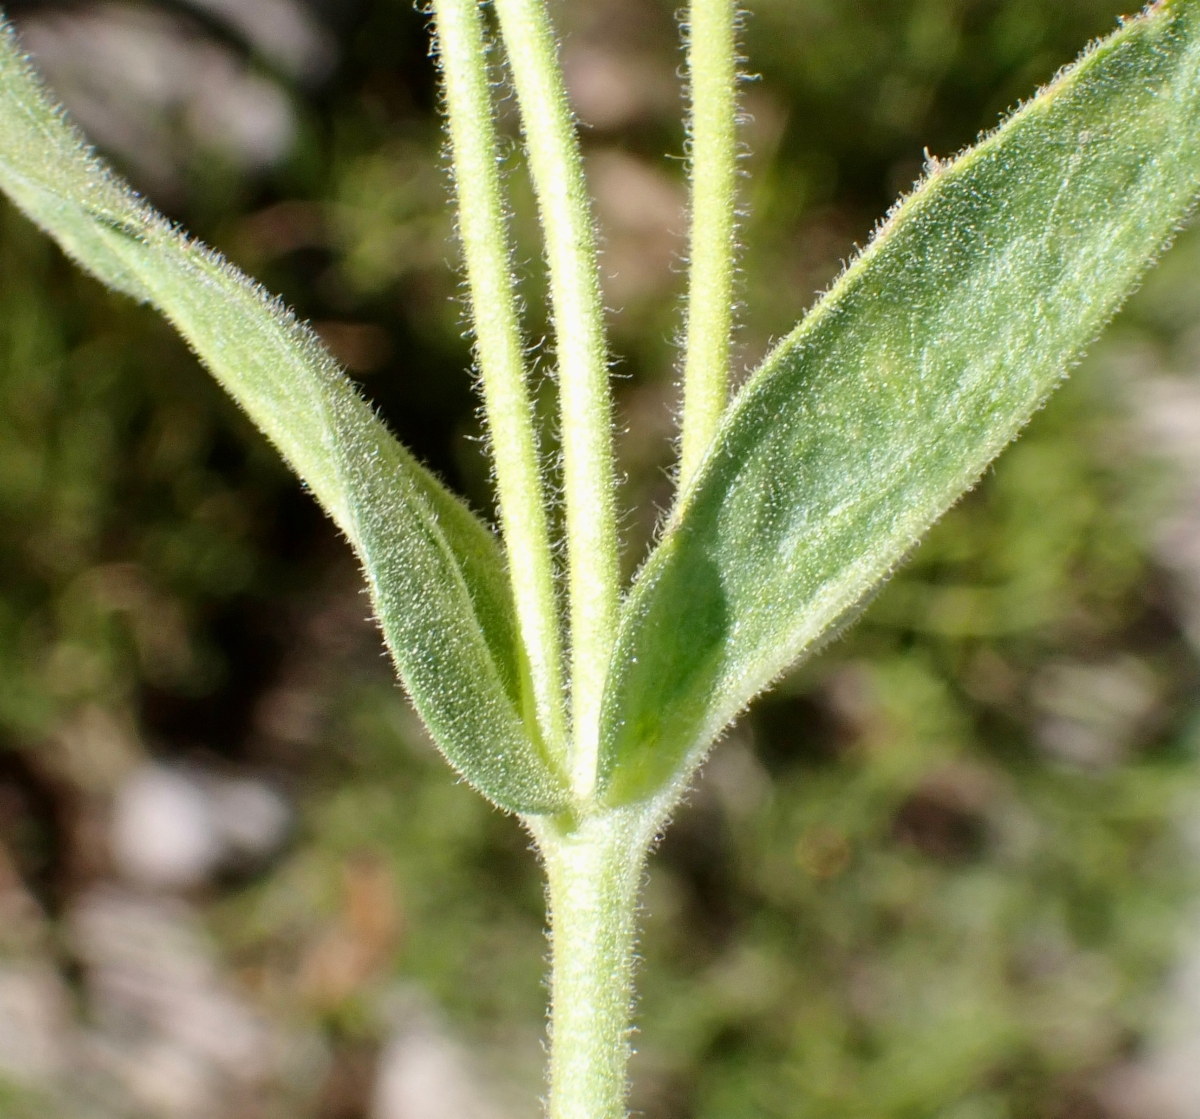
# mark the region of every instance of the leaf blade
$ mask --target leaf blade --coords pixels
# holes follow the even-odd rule
[[[111,286],[153,305],[169,319],[217,379],[282,453],[349,539],[362,564],[388,647],[417,709],[448,758],[468,780],[503,808],[521,812],[555,812],[567,803],[566,786],[521,716],[523,673],[503,557],[491,532],[397,443],[313,335],[258,286],[206,247],[189,239],[134,195],[84,146],[61,112],[52,107],[5,23],[0,25],[0,188],[78,263]]]
[[[715,736],[759,690],[849,617],[1024,424],[1115,310],[1191,207],[1200,184],[1200,2],[1159,3],[1099,45],[988,138],[930,179],[895,211],[867,249],[750,381],[725,419],[699,478],[677,509],[626,602],[604,708],[601,782],[610,805],[638,799],[686,776]]]

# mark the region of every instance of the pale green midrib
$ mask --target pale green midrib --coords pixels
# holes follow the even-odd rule
[[[522,641],[531,669],[540,732],[562,768],[567,764],[559,622],[543,487],[515,299],[515,282],[498,170],[482,22],[476,0],[435,0],[434,7],[458,201],[458,224],[465,255],[478,354],[495,469],[502,529],[509,559],[509,573]]]
[[[586,801],[595,785],[600,707],[615,635],[618,612],[619,576],[611,422],[612,411],[595,240],[580,151],[558,61],[555,41],[543,0],[494,0],[520,108],[531,173],[544,232],[558,364],[571,644],[572,743],[570,768],[576,796]]]
[[[682,493],[695,474],[717,430],[727,400],[730,344],[733,325],[737,161],[736,38],[736,6],[733,0],[693,0],[688,17],[688,61],[691,89],[690,139],[692,192],[681,449],[678,487]]]

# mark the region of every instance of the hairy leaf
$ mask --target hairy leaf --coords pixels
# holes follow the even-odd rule
[[[0,29],[0,188],[78,262],[104,282],[158,308],[182,334],[212,373],[273,442],[352,542],[365,570],[377,614],[401,677],[428,727],[456,768],[497,803],[516,812],[556,811],[565,801],[565,787],[522,721],[528,677],[521,660],[503,558],[491,532],[395,441],[313,335],[265,292],[212,251],[188,238],[135,196],[95,157],[45,95],[5,24]]]
[[[933,168],[925,183],[896,209],[861,256],[751,379],[726,417],[698,478],[683,498],[626,602],[603,710],[601,780],[608,803],[628,803],[684,778],[717,734],[757,692],[852,614],[1027,420],[1106,322],[1190,209],[1200,187],[1200,0],[1158,3],[1088,53],[994,133],[946,168]]]

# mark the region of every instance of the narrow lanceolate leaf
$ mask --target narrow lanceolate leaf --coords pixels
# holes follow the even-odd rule
[[[715,736],[754,695],[852,613],[1023,425],[1113,313],[1192,206],[1200,187],[1200,0],[1158,3],[1092,50],[981,144],[930,178],[896,210],[863,254],[747,384],[719,431],[702,468],[627,600],[605,699],[602,733],[602,781],[609,803],[633,801],[684,777]]]
[[[265,292],[213,252],[182,234],[136,197],[91,153],[48,100],[6,25],[0,25],[0,188],[84,267],[106,283],[157,307],[182,334],[210,370],[284,455],[353,544],[362,562],[384,634],[404,683],[437,742],[465,776],[498,804],[516,811],[545,813],[565,803],[564,786],[520,716],[529,674],[520,656],[502,556],[489,530],[396,442],[313,336]]]

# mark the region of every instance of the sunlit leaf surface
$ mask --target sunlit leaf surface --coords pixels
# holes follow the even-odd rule
[[[1189,211],[1200,185],[1200,2],[1180,0],[1156,5],[1093,49],[997,131],[949,167],[933,169],[926,183],[903,203],[843,278],[764,363],[728,415],[698,480],[673,517],[626,604],[604,708],[601,781],[611,804],[636,800],[683,776],[721,730],[758,691],[855,612],[941,513],[977,480],[988,462],[1010,441],[1116,309]]]

